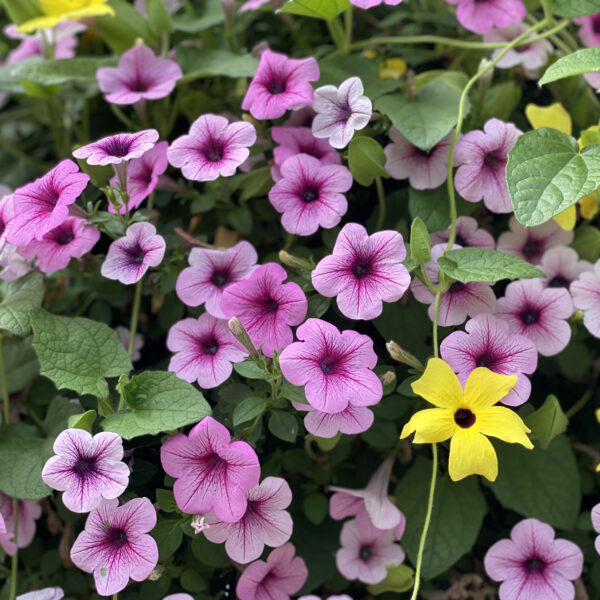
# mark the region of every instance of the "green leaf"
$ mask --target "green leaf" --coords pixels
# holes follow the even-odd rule
[[[10,394],[23,390],[39,373],[40,368],[38,359],[32,346],[30,337],[26,339],[14,338],[8,338],[3,340],[2,345],[8,392]]]
[[[197,33],[225,22],[225,15],[221,0],[205,0],[200,7],[194,6],[194,10],[193,14],[189,14],[183,13],[172,17],[173,26],[175,30],[190,33]]]
[[[148,371],[135,376],[123,388],[123,394],[129,410],[120,411],[111,415],[102,421],[103,430],[117,433],[127,440],[143,435],[154,435],[161,432],[173,430],[197,422],[211,414],[211,409],[201,393],[189,383],[180,379],[172,372]]]
[[[431,260],[431,243],[429,234],[426,225],[420,217],[415,217],[412,222],[411,226],[410,243],[411,256],[417,264],[423,264]]]
[[[284,441],[290,442],[294,442],[297,436],[298,430],[298,421],[292,414],[281,411],[275,411],[270,415],[268,422],[268,427],[271,433],[278,438]]]
[[[151,532],[152,537],[154,538],[157,544],[159,553],[159,560],[164,561],[173,555],[183,541],[183,533],[181,529],[179,519],[159,519],[155,527]]]
[[[321,296],[320,294],[316,294],[309,296],[308,303],[307,318],[318,318],[322,317],[329,308],[331,304],[331,298]]]
[[[269,167],[262,167],[264,168],[254,169],[243,177],[241,188],[240,200],[244,202],[249,199],[260,196],[266,196],[273,185],[273,181]]]
[[[571,245],[577,252],[581,259],[594,263],[600,258],[600,230],[596,227],[586,224],[584,224],[576,228],[575,234],[575,238]]]
[[[453,565],[465,554],[470,551],[478,535],[487,507],[476,477],[470,477],[458,482],[452,482],[447,475],[438,476],[429,533],[423,555],[422,575],[424,579],[431,579],[443,572]],[[410,515],[402,543],[412,563],[415,564],[426,510],[426,502],[429,492],[432,462],[419,455],[413,465],[398,484],[396,491],[396,503],[406,515]]]
[[[348,154],[348,164],[354,178],[358,183],[364,186],[370,186],[376,177],[387,177],[389,176],[385,168],[386,157],[382,147],[375,139],[364,136],[353,137],[349,145]]]
[[[68,422],[68,428],[76,428],[85,430],[92,433],[93,425],[96,419],[97,415],[96,410],[89,410],[81,414],[76,414],[69,417]]]
[[[544,273],[536,267],[514,255],[490,249],[474,247],[470,247],[448,251],[438,259],[438,265],[443,272],[453,279],[466,283],[475,281],[494,282],[504,279],[514,279],[544,277]]]
[[[526,226],[540,225],[574,204],[581,198],[593,192],[600,184],[600,146],[594,145],[585,147],[580,153],[575,139],[553,128],[542,128],[520,135],[510,153],[506,169],[506,178],[516,217],[520,223]]]
[[[429,151],[448,134],[457,123],[457,115],[461,91],[443,79],[438,78],[428,84],[411,99],[401,93],[383,96],[375,101],[375,109],[389,117],[393,125],[406,139],[419,148],[425,151]],[[465,108],[465,114],[469,112],[470,106],[466,101]]]
[[[64,430],[68,427],[68,421],[71,416],[81,414],[82,408],[78,401],[69,399],[61,396],[56,396],[50,401],[43,424],[43,429],[47,436],[47,445],[49,449],[54,442],[55,438]]]
[[[549,395],[546,399],[543,405],[525,419],[527,426],[531,429],[534,436],[540,442],[536,445],[545,450],[552,440],[557,436],[565,432],[568,424],[568,419],[563,412],[557,397],[553,395]]]
[[[326,517],[328,512],[328,502],[326,496],[318,492],[312,492],[305,497],[303,501],[303,511],[308,520],[315,525],[320,525]]]
[[[266,375],[264,371],[252,360],[248,359],[238,363],[234,363],[233,367],[236,372],[240,375],[245,378],[252,379],[266,379]]]
[[[304,404],[308,404],[305,393],[304,387],[296,386],[286,381],[282,384],[281,393],[283,397],[291,401],[300,403]]]
[[[54,382],[58,389],[70,389],[82,394],[89,394],[104,398],[108,396],[108,387],[105,377],[116,377],[131,370],[132,366],[128,355],[114,330],[104,324],[83,318],[69,318],[54,315],[41,309],[31,311],[31,321],[34,333],[33,344],[41,364],[41,374],[46,376]]]
[[[394,567],[389,567],[387,577],[381,582],[377,584],[367,586],[368,592],[374,595],[378,595],[387,592],[401,593],[410,590],[414,584],[414,570],[405,564]]]
[[[0,280],[0,328],[22,337],[28,335],[31,331],[31,326],[29,314],[30,310],[41,306],[44,294],[44,278],[42,274],[37,272],[32,272],[26,276],[9,283]]]
[[[592,15],[600,11],[600,3],[596,0],[549,0],[551,9],[554,14],[563,17],[574,17]]]
[[[144,42],[150,46],[154,45],[156,41],[156,37],[150,26],[149,22],[130,4],[124,0],[110,0],[110,4],[115,12],[115,16],[102,16],[97,18],[101,37],[110,47],[115,53],[120,54],[124,52],[133,46],[140,37]]]
[[[178,512],[179,510],[177,504],[175,500],[173,491],[170,489],[162,489],[160,488],[156,490],[156,500],[161,510],[165,512]]]
[[[343,12],[350,7],[349,0],[288,0],[278,12],[286,13],[315,18],[329,21]]]
[[[258,66],[258,60],[249,54],[238,55],[228,51],[219,49],[199,48],[191,46],[179,46],[176,53],[178,62],[184,72],[184,76],[179,83],[187,83],[200,78],[215,76],[223,76],[232,78],[249,77],[254,75]]]
[[[265,398],[255,397],[249,397],[244,399],[241,403],[236,406],[233,412],[233,425],[237,426],[248,421],[252,420],[262,414],[266,408],[267,402]]]
[[[19,25],[28,20],[41,16],[43,16],[39,5],[36,0],[4,0],[3,4],[12,22]]]
[[[182,587],[185,591],[192,592],[197,592],[201,591],[206,590],[208,586],[205,580],[198,574],[196,570],[192,569],[187,569],[182,572],[180,578],[180,582]]]
[[[53,60],[33,60],[16,63],[11,70],[11,76],[43,85],[61,85],[68,82],[91,83],[96,83],[96,71],[101,67],[114,65],[116,61],[112,58],[78,57],[77,58]]]
[[[146,0],[146,6],[148,14],[148,20],[153,31],[157,36],[168,32],[172,30],[171,16],[166,8],[163,0]]]
[[[548,67],[538,83],[541,86],[564,78],[600,70],[600,48],[584,48],[560,58]]]
[[[214,568],[221,568],[230,564],[230,560],[225,551],[223,544],[216,544],[209,542],[203,534],[199,534],[194,537],[191,544],[191,550],[195,557],[202,563]]]
[[[499,474],[497,480],[489,485],[499,502],[506,508],[515,511],[525,517],[536,518],[558,528],[569,530],[573,527],[578,516],[581,502],[581,488],[577,464],[568,439],[562,435],[555,438],[545,450],[538,448],[528,450],[517,444],[495,444],[499,463]]]

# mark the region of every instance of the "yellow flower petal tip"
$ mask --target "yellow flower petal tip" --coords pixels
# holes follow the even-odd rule
[[[579,202],[582,217],[587,220],[590,220],[594,218],[598,211],[598,203],[600,192],[600,190],[597,190],[591,194],[580,199]]]
[[[599,421],[600,423],[600,408],[598,409],[596,409],[595,414],[597,421]]]
[[[391,58],[385,61],[385,65],[381,68],[379,76],[382,79],[391,79],[398,80],[405,74],[407,70],[407,66],[404,60],[400,58]]]
[[[41,29],[45,29],[53,27],[59,23],[67,20],[74,21],[89,17],[106,16],[114,16],[115,12],[113,8],[107,4],[107,0],[39,0],[39,4],[44,16],[36,17],[25,22],[18,27],[18,30],[23,33],[30,33]]]
[[[563,230],[570,231],[574,229],[576,223],[577,213],[575,205],[573,205],[552,218]]]
[[[536,129],[543,127],[550,127],[558,130],[568,135],[572,135],[572,121],[570,115],[560,103],[555,103],[545,107],[532,104],[527,105],[525,111],[526,117],[533,128]]]

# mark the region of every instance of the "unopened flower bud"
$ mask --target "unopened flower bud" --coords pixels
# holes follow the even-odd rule
[[[380,378],[381,381],[383,386],[387,386],[391,384],[395,381],[396,377],[395,373],[392,371],[386,371]]]
[[[403,349],[397,343],[392,340],[385,345],[390,355],[394,360],[407,365],[419,371],[424,371],[424,365],[412,354]]]
[[[288,266],[309,271],[313,271],[313,267],[309,261],[300,258],[292,255],[283,250],[279,251],[279,258],[282,263]]]
[[[241,322],[237,317],[232,317],[228,322],[228,326],[231,332],[235,337],[249,353],[254,360],[261,360],[258,352]]]
[[[148,580],[152,581],[156,581],[161,577],[164,572],[165,568],[161,565],[157,565],[152,571],[148,577]]]

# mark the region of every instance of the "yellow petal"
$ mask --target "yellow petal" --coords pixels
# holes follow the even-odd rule
[[[575,205],[573,205],[563,211],[557,215],[552,218],[563,230],[570,231],[574,229],[576,223],[576,219],[577,215]]]
[[[517,375],[503,375],[495,373],[484,367],[477,367],[469,376],[465,385],[464,395],[465,407],[470,408],[478,417],[478,411],[492,406],[507,395],[515,385],[517,381]]]
[[[518,414],[509,408],[501,406],[495,406],[482,410],[477,413],[477,428],[482,434],[492,436],[502,440],[508,443],[517,443],[522,445],[528,449],[532,449],[533,445],[527,435],[530,431]]]
[[[457,481],[472,474],[482,475],[491,481],[495,481],[498,473],[498,463],[495,451],[491,443],[484,435],[473,430],[458,430],[452,438],[450,446],[449,467],[449,475],[453,481]]]
[[[410,420],[404,427],[400,436],[401,439],[408,437],[411,433],[416,432],[413,443],[435,443],[444,441],[450,438],[453,434],[456,428],[452,412],[446,409],[435,408],[422,410],[414,414]]]
[[[572,123],[570,115],[560,103],[555,103],[551,105],[544,107],[533,104],[528,104],[525,110],[525,114],[531,125],[535,129],[543,127],[551,127],[569,135],[572,133]]]
[[[421,377],[411,384],[413,392],[439,408],[448,408],[452,409],[457,408],[463,403],[463,392],[462,387],[456,375],[448,364],[439,358],[433,358],[428,361],[425,371]]]
[[[380,71],[379,77],[382,79],[388,78],[390,79],[399,80],[405,73],[407,69],[407,66],[403,59],[397,57],[395,58],[391,58],[386,61],[383,67]]]
[[[599,190],[597,190],[591,194],[580,199],[579,203],[581,211],[581,216],[585,219],[590,220],[594,218],[598,211],[598,196]]]
[[[600,423],[600,408],[598,409],[596,409],[595,414],[597,421],[599,421]]]
[[[37,30],[49,28],[54,26],[59,23],[67,20],[76,21],[83,18],[107,15],[114,16],[114,9],[106,4],[106,0],[78,0],[74,1],[64,0],[40,0],[40,5],[47,16],[39,17],[29,20],[20,25],[18,30],[23,33],[30,33]],[[59,11],[65,8],[71,9],[61,12]]]

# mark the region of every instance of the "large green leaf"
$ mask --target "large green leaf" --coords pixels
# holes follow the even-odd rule
[[[349,0],[288,0],[280,10],[279,12],[287,13],[316,18],[324,20],[331,20],[343,12],[351,6]]]
[[[43,85],[59,85],[69,82],[96,83],[96,70],[101,67],[115,64],[115,60],[111,58],[78,57],[70,59],[50,60],[33,60],[20,62],[14,65],[10,72],[13,77],[37,83]]]
[[[228,51],[219,49],[199,48],[191,46],[178,46],[177,51],[177,59],[184,73],[182,84],[200,78],[214,76],[224,76],[234,78],[254,76],[258,65],[258,60],[249,54],[238,55]]]
[[[600,70],[600,48],[585,48],[560,58],[547,69],[542,78],[538,81],[539,85],[543,85],[563,78]]]
[[[157,523],[151,534],[157,543],[159,554],[159,560],[165,561],[174,554],[181,544],[183,540],[183,535],[179,519],[158,519]]]
[[[553,439],[566,431],[568,423],[568,419],[562,410],[558,398],[553,395],[549,395],[543,405],[528,416],[525,420],[526,424],[532,431],[533,435],[537,441],[535,445],[545,450]]]
[[[504,507],[515,511],[525,517],[537,518],[555,527],[568,530],[573,527],[579,513],[581,498],[580,478],[576,461],[568,439],[562,435],[555,438],[545,450],[538,448],[528,450],[517,444],[495,444],[499,462],[499,474],[497,480],[489,485],[495,496]]]
[[[370,186],[376,177],[388,177],[388,173],[385,169],[386,158],[383,149],[379,143],[372,138],[364,136],[353,137],[349,145],[348,152],[348,164],[354,178],[358,183],[364,186]]]
[[[43,15],[37,0],[4,0],[3,4],[11,20],[15,23],[19,25],[28,20]]]
[[[142,16],[131,4],[124,0],[110,0],[110,4],[115,12],[115,16],[102,16],[97,18],[101,37],[110,47],[113,51],[120,54],[124,52],[133,46],[139,37],[148,45],[153,46],[156,41],[156,37],[150,26],[149,21]]]
[[[142,435],[154,435],[161,432],[173,430],[199,421],[206,416],[211,414],[211,409],[201,393],[190,384],[178,378],[173,372],[148,371],[132,378],[122,389],[128,409],[113,414],[102,421],[103,430],[117,433],[127,440]]]
[[[431,579],[449,568],[471,549],[478,535],[487,507],[476,477],[470,477],[458,482],[453,482],[445,475],[437,479],[434,503],[429,533],[423,556],[422,575],[424,579]],[[412,563],[416,564],[419,543],[424,522],[430,483],[432,462],[420,455],[396,488],[396,500],[399,507],[406,515],[410,515],[402,543]]]
[[[506,178],[516,217],[521,224],[528,226],[540,225],[574,204],[583,197],[593,192],[600,184],[600,145],[589,145],[580,152],[575,139],[553,128],[540,128],[520,136],[510,152],[506,169]]]
[[[44,279],[42,273],[32,272],[24,277],[9,283],[0,281],[0,328],[8,331],[18,336],[27,336],[31,331],[29,311],[41,305],[44,293]]]
[[[103,399],[108,396],[108,387],[105,377],[116,377],[131,370],[132,366],[128,355],[115,332],[105,324],[82,318],[70,318],[57,316],[40,309],[31,312],[31,318],[34,335],[33,344],[41,364],[41,373],[51,379],[59,389],[71,389],[81,394],[91,394]]]
[[[39,373],[40,368],[37,356],[32,346],[30,338],[23,339],[17,338],[8,338],[3,340],[2,345],[7,382],[8,393],[11,394],[23,390]]]
[[[553,14],[564,17],[574,17],[590,15],[600,12],[600,2],[597,0],[549,0]]]
[[[225,22],[225,15],[221,0],[205,0],[200,7],[194,7],[194,14],[188,14],[184,11],[181,13],[172,17],[172,22],[174,29],[188,33],[197,33]]]

